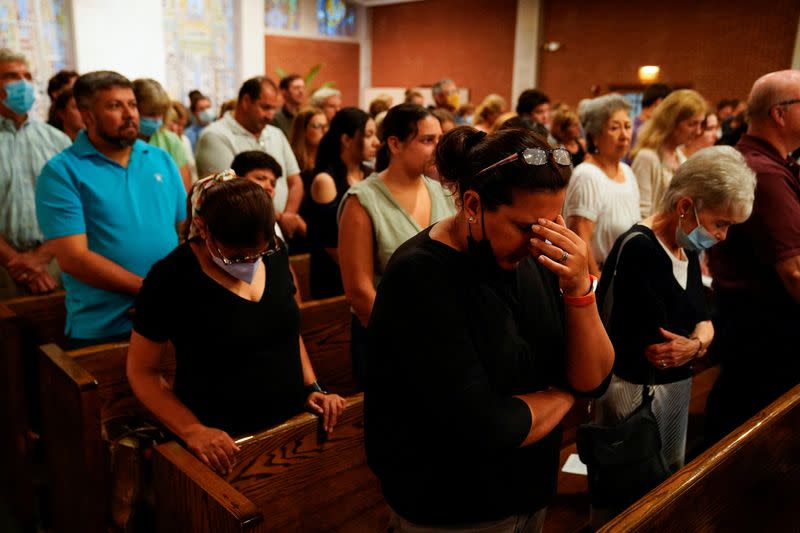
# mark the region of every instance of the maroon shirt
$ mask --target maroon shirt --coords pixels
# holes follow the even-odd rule
[[[733,296],[751,303],[769,306],[766,312],[772,311],[800,313],[800,306],[792,300],[775,268],[777,263],[800,254],[800,180],[798,176],[799,165],[792,158],[783,158],[776,148],[763,139],[745,134],[736,146],[758,177],[752,216],[745,222],[731,227],[728,232],[727,239],[712,248],[710,254],[710,265],[714,275],[714,289],[722,296]]]

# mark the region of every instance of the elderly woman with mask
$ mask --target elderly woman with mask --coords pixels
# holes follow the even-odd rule
[[[639,220],[639,194],[636,179],[630,167],[622,161],[630,146],[632,131],[632,123],[629,115],[630,105],[620,94],[610,94],[582,102],[579,108],[580,119],[586,134],[588,149],[584,162],[575,167],[567,191],[564,209],[567,226],[580,236],[589,246],[589,272],[599,277],[601,266],[618,236],[627,230]]]
[[[656,212],[619,237],[607,259],[597,292],[599,309],[611,300],[606,326],[616,353],[612,380],[606,393],[595,404],[596,423],[613,426],[629,415],[642,403],[642,384],[653,384],[652,409],[658,424],[665,462],[674,471],[684,465],[688,413],[692,382],[692,361],[704,355],[714,336],[701,279],[698,253],[725,239],[729,226],[746,221],[752,210],[756,182],[754,174],[737,151],[729,147],[718,146],[702,150],[687,160],[678,170],[664,194]]]

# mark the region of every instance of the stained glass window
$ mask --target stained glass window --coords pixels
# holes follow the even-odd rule
[[[189,90],[197,89],[210,98],[216,110],[225,100],[235,97],[238,85],[237,62],[235,42],[234,0],[162,0],[164,11],[164,30],[166,50],[166,90],[176,100],[187,102]]]
[[[46,89],[49,78],[61,69],[75,69],[72,48],[71,22],[69,17],[68,0],[0,0],[0,47],[6,47],[23,54],[27,59],[37,87],[37,99],[31,113],[38,118],[45,118],[50,104]]]
[[[265,0],[265,24],[267,28],[294,31],[298,30],[298,0]]]
[[[351,5],[343,0],[317,0],[317,14],[318,30],[320,34],[330,36],[351,37],[355,35],[355,8]]]

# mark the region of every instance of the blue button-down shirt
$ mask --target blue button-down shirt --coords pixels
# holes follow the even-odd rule
[[[48,160],[69,146],[72,141],[64,133],[44,123],[29,119],[18,130],[12,120],[0,116],[0,233],[14,249],[25,250],[33,248],[44,240],[37,222],[34,197],[37,177]]]
[[[186,214],[186,195],[178,170],[167,152],[138,140],[134,143],[127,167],[123,167],[99,152],[88,139],[84,130],[80,132],[73,146],[52,159],[44,168],[39,178],[36,193],[36,204],[39,223],[46,239],[82,234],[86,235],[89,249],[143,278],[155,262],[169,254],[177,244],[176,224],[184,219]],[[65,273],[63,277],[66,291],[67,322],[66,335],[80,339],[96,339],[124,334],[130,331],[132,325],[126,314],[134,301],[134,296],[93,287]]]

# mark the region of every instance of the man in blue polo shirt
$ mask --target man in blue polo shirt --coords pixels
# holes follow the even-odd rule
[[[38,178],[36,194],[37,214],[40,226],[64,273],[67,313],[66,333],[72,347],[124,339],[129,335],[132,326],[128,314],[144,277],[155,262],[168,254],[178,243],[176,225],[185,218],[185,193],[178,170],[169,155],[163,150],[138,140],[139,116],[131,82],[116,72],[100,71],[86,74],[78,78],[72,91],[86,126],[71,147],[49,161]]]

